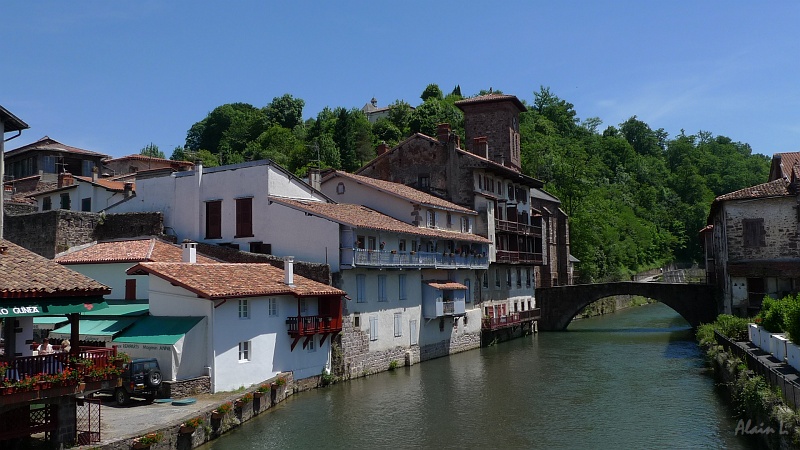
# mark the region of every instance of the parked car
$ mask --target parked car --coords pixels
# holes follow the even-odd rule
[[[155,358],[142,358],[132,360],[123,366],[121,376],[122,382],[122,386],[115,388],[113,392],[101,391],[107,393],[112,394],[119,405],[123,405],[127,404],[132,396],[143,398],[149,402],[154,401],[162,382],[162,375],[158,362]]]

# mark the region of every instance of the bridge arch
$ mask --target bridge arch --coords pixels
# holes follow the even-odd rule
[[[714,290],[711,285],[697,284],[683,284],[644,282],[615,282],[564,286],[536,289],[536,305],[541,308],[542,315],[539,324],[539,329],[552,331],[565,330],[573,318],[588,305],[602,298],[618,295],[636,295],[656,300],[670,307],[683,317],[693,327],[713,321],[718,313],[717,303],[714,297]]]

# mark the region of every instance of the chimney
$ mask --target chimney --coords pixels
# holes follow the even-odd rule
[[[58,188],[69,186],[73,185],[74,181],[73,177],[72,176],[69,172],[63,172],[58,174]]]
[[[133,183],[131,182],[125,182],[124,185],[124,198],[128,198],[132,196],[133,190]]]
[[[440,142],[446,142],[449,140],[450,130],[451,132],[450,124],[446,123],[442,123],[437,125],[437,140]]]
[[[488,148],[488,139],[485,135],[481,137],[477,137],[473,139],[473,153],[479,156],[489,159]]]
[[[197,159],[195,162],[195,173],[197,177],[197,181],[198,187],[200,186],[203,170],[203,165],[201,160]]]
[[[285,256],[284,259],[285,285],[294,286],[293,273],[293,264],[294,256]]]
[[[186,240],[182,244],[182,262],[186,263],[190,263],[192,264],[196,263],[196,249],[197,243]]]
[[[308,175],[309,183],[313,188],[317,190],[321,190],[321,176],[319,168],[309,168]]]
[[[99,168],[96,166],[92,168],[92,180],[93,182],[97,182],[98,180]]]
[[[377,156],[380,156],[388,152],[389,148],[388,144],[384,141],[383,141],[377,146],[376,151]]]

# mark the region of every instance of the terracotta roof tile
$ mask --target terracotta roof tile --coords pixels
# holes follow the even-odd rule
[[[516,96],[512,95],[498,94],[489,94],[485,95],[473,97],[454,102],[456,107],[466,106],[481,103],[497,102],[502,101],[512,101],[522,112],[527,111],[527,109]]]
[[[204,298],[211,299],[234,298],[276,295],[293,295],[298,297],[328,295],[346,295],[344,291],[294,274],[294,286],[285,285],[284,280],[284,271],[267,263],[230,263],[210,264],[164,263],[145,262],[130,268],[128,274],[148,273],[178,285]]]
[[[182,262],[182,248],[178,245],[169,243],[156,238],[148,238],[146,239],[137,239],[110,241],[94,243],[88,246],[82,246],[59,255],[54,260],[60,264],[88,264],[136,262]],[[197,262],[210,264],[218,262],[216,260],[197,254]]]
[[[443,199],[402,184],[339,171],[332,171],[326,178],[339,176],[353,180],[359,183],[373,187],[379,190],[390,194],[422,205],[435,207],[453,211],[477,215],[475,211],[458,205]]]
[[[401,221],[361,205],[328,203],[312,201],[293,200],[274,197],[269,197],[271,201],[324,218],[342,224],[354,227],[386,231],[423,236],[439,239],[449,239],[482,243],[490,243],[489,239],[473,234],[418,227]]]
[[[435,289],[446,290],[468,290],[467,286],[453,281],[449,281],[445,280],[444,281],[434,280],[429,280],[424,282]]]
[[[109,155],[99,153],[66,145],[48,137],[49,136],[44,136],[44,137],[32,143],[9,151],[5,153],[6,157],[29,151],[38,150],[59,151],[69,153],[79,154],[89,156],[109,157]]]
[[[0,253],[0,298],[66,297],[78,297],[99,296],[108,294],[112,291],[106,286],[81,274],[25,249],[4,239],[0,239],[0,247],[6,247],[5,253]]]
[[[793,195],[788,191],[789,182],[784,179],[778,179],[770,182],[746,188],[719,196],[715,199],[715,203],[722,201],[773,197],[788,196]]]
[[[102,178],[98,178],[97,181],[93,181],[91,177],[78,176],[74,176],[74,178],[79,179],[85,182],[100,186],[108,190],[112,191],[123,192],[126,183],[121,181],[115,181],[107,179]],[[135,182],[132,187],[135,191]]]
[[[774,159],[777,155],[780,159],[780,167],[783,177],[791,178],[793,169],[796,165],[800,164],[800,152],[786,152],[784,153],[778,153],[772,156]]]
[[[144,155],[138,154],[133,154],[126,156],[104,160],[103,163],[106,164],[113,162],[135,160],[146,161],[150,161],[169,164],[169,165],[188,166],[194,167],[194,163],[187,161],[176,160],[172,160],[163,158],[152,157]]]

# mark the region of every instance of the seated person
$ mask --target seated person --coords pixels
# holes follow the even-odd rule
[[[39,355],[43,355],[52,354],[53,350],[52,346],[49,342],[49,338],[44,338],[43,342],[38,348],[38,353]]]

